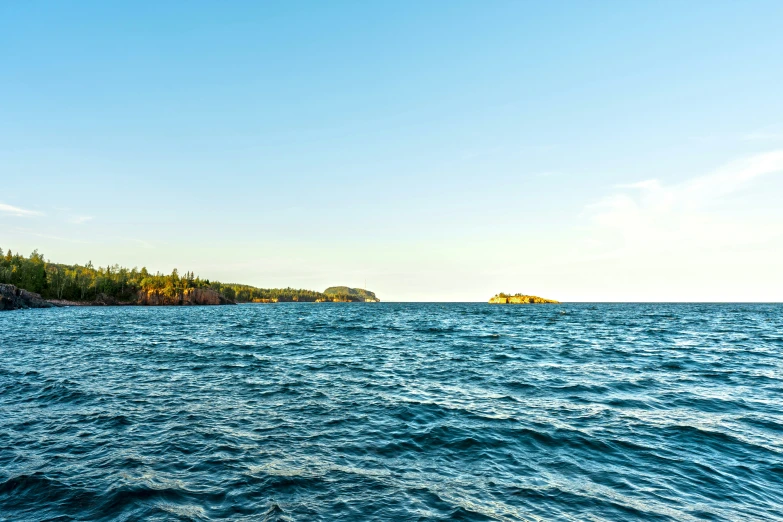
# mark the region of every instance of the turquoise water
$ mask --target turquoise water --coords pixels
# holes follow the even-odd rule
[[[73,308],[0,313],[0,520],[672,520],[783,520],[783,305],[614,305],[496,306],[481,304],[381,304],[375,305],[293,304],[179,308]]]

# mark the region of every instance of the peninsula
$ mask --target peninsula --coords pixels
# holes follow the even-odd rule
[[[559,301],[544,298],[536,296],[524,295],[519,293],[512,295],[503,293],[499,293],[487,301],[491,304],[558,304]]]
[[[85,265],[72,265],[53,263],[35,250],[29,257],[0,249],[0,310],[11,310],[23,308],[45,308],[55,306],[121,306],[130,305],[153,306],[226,305],[245,303],[312,302],[379,302],[374,292],[342,286],[328,288],[323,292],[304,289],[284,288],[259,288],[249,285],[212,281],[198,277],[192,271],[181,274],[175,268],[171,274],[151,273],[145,268],[125,268],[118,265],[98,267],[89,262]]]

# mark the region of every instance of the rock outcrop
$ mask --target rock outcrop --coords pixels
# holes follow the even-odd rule
[[[547,299],[536,296],[522,295],[523,294],[509,295],[501,293],[493,297],[488,301],[491,304],[557,304],[559,301]]]
[[[219,305],[236,304],[235,302],[227,300],[224,296],[212,289],[208,288],[190,288],[170,296],[158,290],[143,291],[139,291],[136,304],[146,306],[210,305]]]
[[[60,300],[47,301],[38,294],[7,284],[0,284],[0,310],[11,310],[33,308],[49,308],[57,306],[122,306],[133,305],[156,306],[201,305],[219,305],[236,304],[235,302],[227,300],[223,295],[210,288],[187,289],[174,295],[168,295],[156,290],[138,293],[136,302],[128,302],[120,301],[105,294],[99,294],[94,301],[86,302],[75,302]]]
[[[55,306],[45,300],[38,294],[21,289],[9,284],[0,284],[0,310],[10,310],[34,308],[49,308]]]

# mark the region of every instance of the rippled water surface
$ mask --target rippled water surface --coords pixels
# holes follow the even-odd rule
[[[281,304],[182,308],[79,308],[6,312],[0,315],[0,520],[739,520],[783,520],[783,305],[607,305],[495,306],[483,304]]]

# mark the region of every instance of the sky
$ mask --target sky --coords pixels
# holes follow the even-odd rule
[[[191,270],[208,279],[267,287],[293,286],[321,290],[331,285],[366,286],[385,301],[485,301],[499,291],[532,294],[567,301],[782,301],[783,293],[783,1],[608,2],[434,1],[426,2],[0,2],[0,248],[28,254],[36,248],[54,262],[145,267],[152,271]]]

